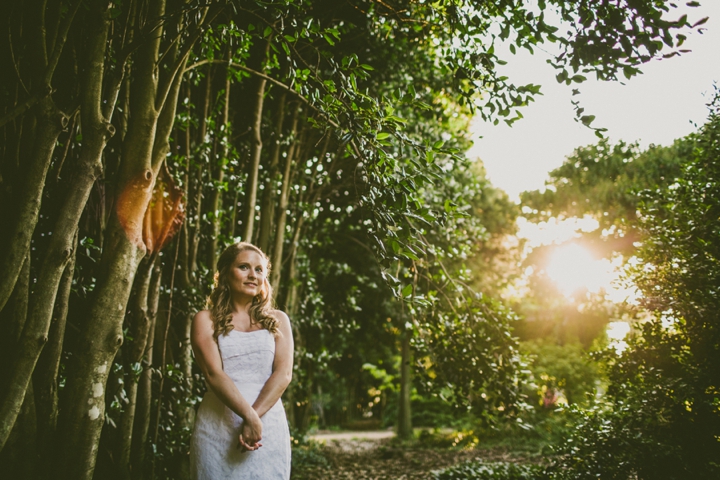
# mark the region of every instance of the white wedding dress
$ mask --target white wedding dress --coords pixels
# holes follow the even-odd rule
[[[280,400],[261,418],[263,425],[261,447],[254,451],[245,452],[237,447],[242,419],[222,403],[212,391],[208,390],[200,404],[191,441],[190,454],[191,472],[195,480],[286,480],[290,478],[291,453],[289,430],[284,409]],[[228,335],[219,335],[218,342],[224,370],[234,382],[245,399],[251,404],[255,401],[265,383],[271,375],[275,349],[275,339],[269,331],[263,329],[250,332],[231,331]]]

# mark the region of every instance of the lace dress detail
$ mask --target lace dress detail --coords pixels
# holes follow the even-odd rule
[[[261,447],[255,451],[243,452],[237,447],[242,419],[224,405],[212,391],[208,390],[200,404],[191,441],[190,454],[191,472],[195,480],[286,480],[290,478],[290,464],[291,456],[289,431],[285,411],[280,400],[261,418],[263,425]],[[218,340],[224,370],[234,382],[245,399],[251,404],[255,401],[265,383],[272,373],[275,350],[275,339],[269,331],[264,329],[250,332],[231,331],[228,335],[219,335]]]

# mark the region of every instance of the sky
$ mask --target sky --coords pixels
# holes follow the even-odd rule
[[[538,49],[533,56],[525,51],[503,57],[509,62],[500,71],[517,84],[533,83],[541,85],[543,94],[522,110],[523,118],[510,127],[503,122],[496,126],[478,121],[474,127],[474,145],[467,155],[482,160],[492,183],[506,191],[513,200],[518,200],[520,191],[542,189],[548,172],[558,167],[578,147],[596,143],[598,139],[591,130],[574,121],[572,99],[580,99],[586,114],[597,116],[592,126],[607,128],[606,136],[614,143],[620,140],[640,143],[642,148],[651,145],[669,145],[675,140],[696,130],[696,125],[703,124],[707,116],[707,104],[712,94],[714,81],[720,83],[720,0],[701,0],[701,7],[686,9],[690,23],[706,16],[710,17],[703,34],[692,33],[682,47],[692,51],[669,59],[652,61],[642,68],[644,73],[624,82],[602,82],[589,78],[587,82],[570,86],[557,84],[554,69],[545,62],[550,54]],[[580,88],[580,96],[572,97],[572,88]]]

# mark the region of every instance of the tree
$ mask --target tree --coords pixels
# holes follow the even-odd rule
[[[719,474],[717,436],[720,431],[720,418],[717,407],[718,361],[720,357],[720,335],[717,319],[719,308],[716,287],[719,274],[716,258],[718,247],[717,193],[720,186],[717,159],[720,154],[720,110],[717,95],[712,103],[708,121],[697,134],[685,139],[692,144],[692,156],[681,164],[681,176],[673,183],[648,192],[640,205],[640,225],[643,235],[643,244],[638,253],[641,262],[633,277],[643,293],[643,304],[653,312],[652,319],[640,326],[640,330],[620,357],[610,359],[608,403],[585,412],[573,439],[560,450],[573,455],[564,457],[555,467],[556,478],[626,478],[633,476],[643,479],[713,478]]]

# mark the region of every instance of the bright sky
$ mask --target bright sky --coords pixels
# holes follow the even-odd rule
[[[639,141],[644,148],[650,144],[665,145],[695,130],[694,124],[703,124],[707,116],[705,104],[709,101],[714,80],[720,83],[720,0],[701,0],[702,7],[686,9],[692,22],[709,15],[705,33],[691,35],[683,46],[693,51],[667,60],[651,62],[643,68],[644,74],[634,78],[623,85],[618,82],[601,82],[591,79],[579,86],[582,93],[578,97],[587,114],[596,115],[594,126],[607,128],[610,141]],[[541,84],[544,95],[522,110],[524,117],[510,128],[502,122],[497,126],[481,123],[476,124],[476,145],[467,153],[482,160],[492,183],[508,192],[511,198],[517,200],[520,192],[542,188],[549,171],[560,166],[575,148],[598,142],[593,132],[574,121],[571,90],[579,87],[558,84],[555,79],[555,70],[544,62],[550,55],[537,49],[534,56],[524,52],[505,56],[509,63],[501,71],[517,84]]]

